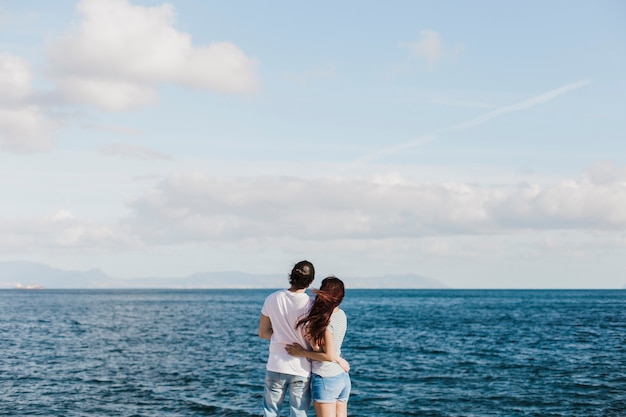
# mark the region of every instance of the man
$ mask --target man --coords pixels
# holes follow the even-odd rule
[[[288,344],[297,343],[310,349],[309,343],[305,338],[300,330],[296,330],[296,322],[307,313],[313,300],[304,292],[314,280],[315,272],[312,262],[304,260],[297,263],[292,269],[289,280],[290,284],[290,289],[276,291],[268,296],[265,301],[261,313],[258,333],[261,338],[270,340],[269,355],[266,367],[265,385],[263,403],[264,417],[275,417],[279,416],[285,395],[289,392],[290,417],[306,417],[310,406],[310,392],[309,385],[311,366],[310,362],[304,357],[297,357],[289,355],[285,348]]]

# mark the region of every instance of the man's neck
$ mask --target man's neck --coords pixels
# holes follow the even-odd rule
[[[294,287],[290,287],[288,290],[288,291],[296,293],[304,293],[306,290],[306,288],[300,289]]]

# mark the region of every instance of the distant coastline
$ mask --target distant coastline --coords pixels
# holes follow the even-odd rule
[[[110,276],[100,269],[92,269],[84,271],[66,270],[51,267],[45,264],[26,261],[0,261],[0,288],[13,288],[22,290],[33,289],[172,289],[271,289],[284,287],[288,283],[286,273],[257,274],[238,271],[200,272],[184,276],[119,278]],[[364,277],[342,277],[350,288],[411,289],[448,289],[447,285],[435,279],[415,274],[387,274],[387,275]]]

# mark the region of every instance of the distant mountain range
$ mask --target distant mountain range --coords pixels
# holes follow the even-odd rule
[[[34,288],[39,286],[50,289],[127,288],[179,288],[183,289],[202,288],[282,288],[288,286],[288,278],[287,273],[266,274],[254,274],[234,271],[220,272],[200,272],[180,277],[142,277],[125,279],[112,277],[99,269],[92,269],[84,271],[65,270],[54,268],[44,264],[24,261],[0,262],[0,288]],[[445,284],[433,279],[413,274],[366,277],[341,277],[349,288],[392,288],[437,289],[448,288]],[[313,286],[322,280],[318,277]]]

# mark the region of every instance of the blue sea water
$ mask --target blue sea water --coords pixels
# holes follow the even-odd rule
[[[350,322],[342,353],[352,364],[353,391],[349,404],[349,416],[626,416],[626,291],[382,290],[348,290],[343,306]],[[270,290],[56,290],[30,291],[0,290],[0,416],[259,416],[268,342],[256,336],[261,305]]]

